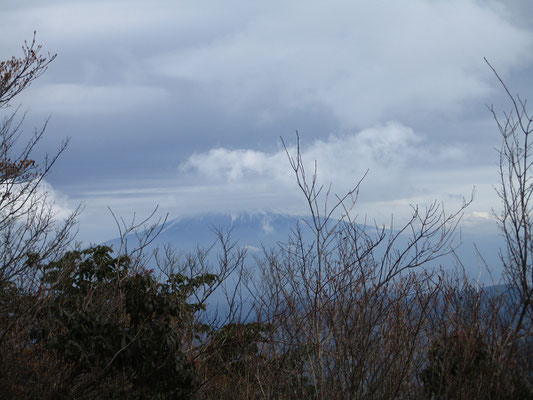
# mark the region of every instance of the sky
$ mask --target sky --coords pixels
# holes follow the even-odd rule
[[[24,126],[29,133],[50,117],[46,135],[36,154],[53,153],[63,139],[70,137],[69,145],[46,182],[61,216],[81,203],[86,207],[80,218],[79,239],[96,243],[118,234],[108,207],[125,218],[146,216],[158,204],[158,215],[169,214],[169,218],[208,212],[270,211],[301,215],[307,211],[303,195],[299,192],[280,137],[294,154],[297,130],[303,158],[310,173],[316,160],[319,184],[332,185],[331,194],[344,194],[367,172],[361,185],[356,213],[381,223],[408,218],[411,204],[443,203],[447,211],[455,211],[475,187],[475,198],[463,217],[464,229],[483,231],[496,228],[491,212],[500,206],[493,187],[498,184],[496,148],[501,141],[487,104],[502,112],[510,109],[509,101],[483,57],[489,60],[513,92],[527,98],[533,91],[533,2],[526,0],[411,0],[267,1],[231,0],[223,1],[86,1],[0,0],[0,59],[21,55],[20,46],[36,32],[44,51],[59,54],[47,72],[13,102],[28,111]]]

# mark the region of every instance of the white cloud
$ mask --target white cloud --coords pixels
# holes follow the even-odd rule
[[[245,24],[248,13],[257,8],[253,6],[243,7],[243,12],[237,12],[228,1],[222,4],[199,0],[194,2],[169,0],[160,0],[149,2],[140,0],[80,1],[55,0],[43,2],[31,1],[19,1],[7,5],[0,16],[0,25],[11,27],[6,33],[13,43],[0,44],[0,52],[4,46],[17,49],[21,40],[35,30],[39,32],[39,38],[48,44],[58,45],[62,48],[66,45],[78,46],[88,43],[92,45],[98,40],[105,48],[107,43],[121,42],[123,47],[136,47],[138,42],[145,43],[147,37],[157,36],[157,41],[150,44],[157,46],[163,43],[167,45],[214,37],[223,33],[232,31],[237,27]]]
[[[435,1],[413,0],[408,3],[393,1],[386,2],[346,1],[329,4],[317,1],[271,4],[269,11],[250,15],[249,22],[240,31],[192,46],[171,50],[152,60],[151,67],[162,74],[195,82],[209,90],[213,97],[230,110],[242,109],[254,104],[261,96],[267,96],[287,107],[305,108],[318,104],[328,108],[348,127],[372,124],[379,120],[438,110],[458,111],[462,101],[486,95],[492,82],[488,68],[483,64],[483,57],[487,57],[499,66],[501,73],[530,61],[533,42],[531,33],[515,28],[492,8],[474,1]]]
[[[391,123],[343,136],[331,136],[326,140],[316,140],[311,145],[302,145],[301,152],[309,181],[316,161],[318,172],[317,184],[327,186],[332,183],[332,195],[345,193],[369,170],[361,188],[360,206],[376,215],[380,214],[386,218],[399,207],[407,209],[410,203],[429,203],[437,199],[453,203],[452,207],[461,203],[463,197],[469,196],[476,180],[470,181],[464,171],[458,171],[458,166],[467,155],[459,148],[449,145],[438,148],[428,142],[423,135],[417,134],[410,128],[397,123]],[[280,208],[301,204],[300,212],[306,212],[302,196],[298,194],[294,176],[284,150],[268,153],[246,149],[235,149],[217,148],[206,152],[192,155],[180,168],[181,173],[194,178],[191,187],[211,187],[214,197],[218,193],[230,194],[235,209],[241,203],[243,209],[250,205],[248,200],[251,196],[257,207]],[[289,146],[289,154],[295,156],[295,146]],[[451,178],[455,175],[463,177],[466,182]]]
[[[447,211],[456,210],[471,193],[475,185],[477,194],[471,212],[465,217],[466,227],[486,226],[484,217],[490,214],[494,193],[492,186],[497,172],[491,167],[463,167],[468,154],[456,145],[437,146],[425,136],[404,125],[393,122],[343,136],[331,136],[325,140],[316,140],[308,145],[303,138],[301,151],[309,179],[316,159],[318,171],[318,184],[328,185],[332,183],[331,202],[336,194],[342,195],[354,185],[369,168],[369,173],[363,182],[355,212],[362,218],[367,215],[371,221],[388,224],[393,214],[397,223],[404,221],[411,213],[410,204],[426,205],[436,201],[443,202]],[[248,149],[231,149],[219,147],[200,153],[193,154],[180,165],[177,175],[156,179],[138,179],[128,182],[108,183],[108,188],[83,191],[78,196],[88,204],[81,218],[84,230],[102,231],[102,216],[107,215],[108,223],[113,221],[105,209],[109,205],[117,215],[126,216],[136,213],[147,216],[157,203],[162,213],[169,212],[171,217],[211,212],[260,211],[264,210],[300,215],[309,213],[304,198],[299,189],[283,148],[271,153]],[[94,237],[116,237],[116,229],[109,223],[106,232]],[[288,150],[291,155],[295,156],[295,146],[290,142]],[[271,226],[265,221],[263,228],[267,233]]]
[[[283,151],[260,151],[262,146],[272,146],[279,134],[302,129],[303,155],[310,171],[316,158],[320,183],[334,182],[333,192],[343,193],[370,168],[370,173],[363,183],[360,203],[369,214],[386,217],[412,202],[428,202],[436,198],[457,203],[476,185],[478,193],[475,212],[486,213],[495,197],[490,185],[496,178],[488,155],[495,142],[483,133],[489,125],[479,122],[484,103],[493,101],[496,81],[482,59],[485,55],[525,96],[530,87],[528,70],[533,62],[531,11],[529,0],[411,0],[407,2],[355,0],[291,2],[209,1],[59,1],[22,0],[3,5],[0,26],[5,27],[0,45],[0,59],[19,54],[21,42],[36,29],[38,42],[60,55],[46,74],[16,100],[36,111],[54,114],[59,136],[76,135],[62,116],[93,116],[101,135],[119,137],[108,149],[116,155],[116,166],[89,175],[102,186],[92,195],[88,222],[100,227],[106,204],[125,211],[148,210],[158,203],[175,213],[252,208],[275,208],[287,211],[301,211],[302,199]],[[179,178],[165,176],[161,188],[152,187],[157,173],[144,180],[125,182],[130,173],[143,175],[147,165],[159,174],[180,162],[184,154],[192,154],[182,165]],[[158,135],[150,142],[131,142],[147,135],[137,118],[123,118],[150,107],[142,116]],[[80,157],[93,163],[101,150],[100,141],[84,140]],[[65,167],[68,184],[76,184],[85,171],[74,164]],[[101,182],[113,178],[118,190],[106,190]],[[304,135],[322,138],[308,144]],[[80,131],[93,129],[91,124],[80,126]],[[476,152],[467,147],[476,141]],[[147,161],[147,150],[156,155]],[[132,145],[124,153],[123,144]]]
[[[87,115],[109,115],[127,112],[131,112],[136,109],[165,101],[169,94],[162,88],[146,86],[111,85],[105,86],[94,86],[78,84],[47,84],[45,85],[37,86],[30,92],[23,93],[20,98],[24,104],[32,105],[32,110],[48,114]]]
[[[9,190],[13,199],[18,201],[8,205],[7,203],[2,204],[3,211],[8,212],[13,209],[17,209],[21,208],[22,213],[29,211],[39,211],[50,212],[54,220],[59,221],[66,219],[70,216],[77,206],[72,205],[67,195],[53,188],[54,187],[44,179],[39,182],[35,188],[20,184],[10,185]],[[0,184],[0,193],[6,190],[6,185],[3,189]]]
[[[468,210],[463,216],[461,220],[461,224],[463,228],[470,229],[478,229],[480,233],[493,233],[497,232],[497,221],[490,211],[474,211]]]
[[[335,182],[345,186],[356,181],[369,169],[372,175],[388,176],[392,179],[403,172],[407,167],[411,168],[426,163],[435,165],[440,162],[458,162],[466,156],[461,149],[450,145],[435,149],[430,147],[421,135],[416,134],[412,129],[401,124],[392,122],[385,125],[380,125],[355,133],[342,136],[331,136],[326,140],[316,140],[312,144],[303,146],[301,150],[308,172],[313,170],[313,162],[317,163],[321,183]],[[274,180],[279,183],[292,185],[294,181],[285,150],[281,149],[274,153],[269,153],[248,149],[215,148],[203,153],[192,154],[180,167],[180,172],[191,172],[214,182],[224,181],[229,184],[234,182],[251,181],[258,179]],[[296,148],[292,145],[287,148],[290,155],[295,156]]]
[[[68,218],[74,211],[78,205],[72,203],[66,194],[56,189],[47,181],[43,180],[40,184],[38,190],[37,196],[41,195],[46,197],[47,204],[50,206],[55,219],[59,221]]]
[[[51,2],[18,6],[6,11],[2,18],[5,23],[15,23],[20,29],[24,29],[30,32],[36,29],[53,38],[58,38],[68,31],[70,37],[63,37],[62,40],[83,39],[90,35],[105,36],[105,35],[122,33],[133,28],[145,29],[167,20],[168,16],[161,7],[154,7],[154,3],[116,1],[112,2],[96,1],[87,2],[83,1],[74,2],[57,1]]]

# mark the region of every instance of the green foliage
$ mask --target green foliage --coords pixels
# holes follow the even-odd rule
[[[211,283],[217,276],[207,275],[191,278],[176,274],[170,275],[164,283],[159,282],[148,270],[134,271],[129,257],[113,257],[111,247],[99,246],[81,251],[69,251],[59,260],[43,267],[43,281],[48,285],[51,295],[41,314],[42,328],[34,338],[36,342],[43,341],[47,348],[69,365],[69,377],[62,390],[62,395],[67,397],[96,390],[99,397],[118,398],[125,395],[129,398],[178,399],[190,397],[200,382],[192,362],[188,360],[181,347],[182,325],[192,323],[194,313],[202,309],[204,305],[188,303],[188,297],[202,285]]]

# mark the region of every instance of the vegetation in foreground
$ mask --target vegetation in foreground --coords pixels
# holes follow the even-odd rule
[[[496,293],[473,285],[461,268],[442,270],[428,268],[430,262],[453,250],[453,236],[464,207],[449,216],[436,203],[424,209],[413,207],[412,220],[393,230],[367,229],[350,218],[357,199],[358,185],[328,208],[328,194],[316,185],[316,172],[307,176],[299,151],[287,157],[313,218],[307,226],[296,227],[286,242],[253,261],[224,234],[218,236],[220,251],[216,263],[209,262],[206,249],[181,257],[170,247],[148,252],[147,245],[157,233],[156,224],[143,233],[136,248],[95,246],[87,248],[74,244],[72,233],[78,210],[60,224],[54,219],[53,208],[39,186],[66,145],[39,165],[32,158],[32,153],[45,131],[46,125],[20,147],[22,118],[15,111],[8,113],[11,100],[42,74],[55,56],[43,54],[35,40],[23,46],[23,55],[0,63],[0,108],[6,115],[0,125],[0,397],[7,399],[513,399],[533,399],[533,338],[532,334],[533,246],[530,197],[532,192],[529,134],[533,131],[524,101],[508,92],[513,109],[501,119],[491,110],[502,137],[499,193],[504,210],[497,216],[506,245],[502,258],[506,273],[506,289]],[[208,300],[214,296],[226,302],[218,314],[207,308]],[[121,231],[122,239],[143,224],[132,224]],[[304,241],[302,230],[312,230],[314,241]]]

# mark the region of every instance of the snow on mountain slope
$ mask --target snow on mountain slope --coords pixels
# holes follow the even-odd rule
[[[166,222],[152,246],[170,244],[178,250],[188,252],[200,247],[207,248],[217,241],[217,231],[224,233],[229,233],[232,241],[237,242],[240,247],[245,247],[250,255],[261,255],[263,247],[267,249],[275,247],[280,243],[287,243],[289,235],[299,223],[306,240],[311,243],[314,238],[306,223],[311,221],[310,218],[270,212],[241,212],[232,214],[213,213],[177,218]],[[472,279],[490,284],[491,278],[484,265],[484,260],[488,264],[496,281],[501,275],[501,262],[499,256],[499,249],[504,245],[500,236],[492,234],[466,234],[462,236],[457,235],[456,243],[462,242],[456,253]],[[455,256],[449,255],[438,260],[432,265],[448,268],[456,264]],[[107,242],[116,248],[119,243],[118,238]],[[135,243],[134,237],[129,237],[129,246]],[[367,226],[367,232],[372,232],[375,228]],[[475,249],[479,249],[479,255]]]

